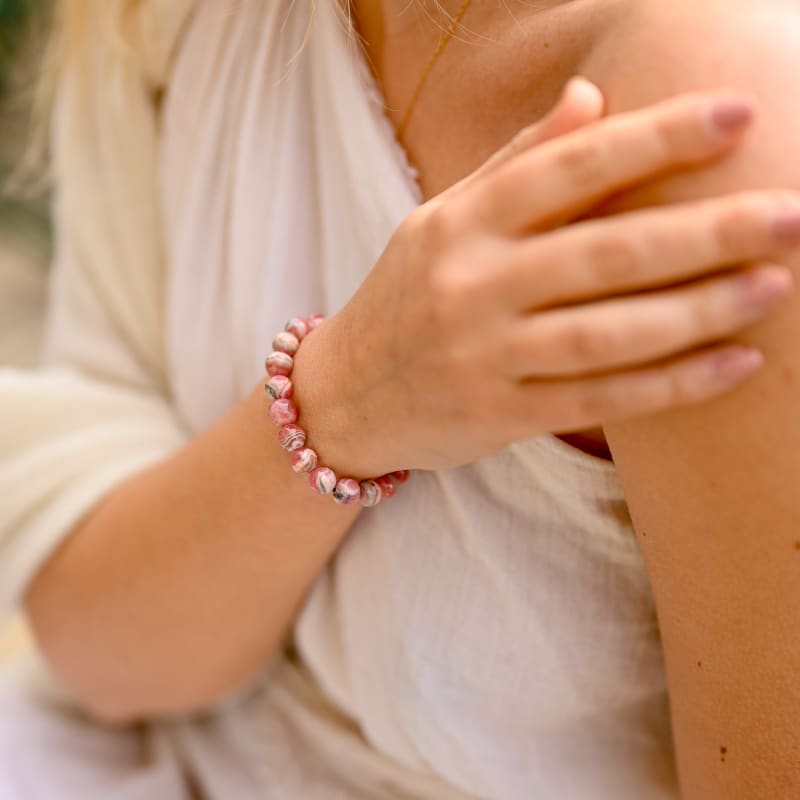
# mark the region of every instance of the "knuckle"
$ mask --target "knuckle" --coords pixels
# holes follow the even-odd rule
[[[692,365],[692,357],[672,360],[669,364],[651,368],[637,378],[635,393],[637,406],[644,411],[656,411],[687,405],[702,398],[704,385],[697,380],[696,370]]]
[[[683,370],[674,367],[667,370],[663,377],[662,403],[663,407],[682,406],[688,404],[699,396],[698,387]]]
[[[591,386],[576,399],[576,416],[584,423],[594,424],[618,416],[622,409],[622,397],[611,382],[600,385]]]
[[[699,153],[700,149],[696,132],[691,130],[686,123],[685,115],[677,115],[673,113],[656,117],[653,124],[654,140],[658,146],[665,160],[672,161],[687,159]]]
[[[428,318],[435,331],[434,335],[449,341],[475,319],[475,315],[480,311],[482,300],[487,294],[488,271],[468,257],[458,258],[452,255],[441,259],[429,269],[424,287],[420,287],[428,312]]]
[[[712,225],[712,235],[714,246],[719,253],[729,255],[746,253],[752,251],[755,237],[754,225],[755,221],[764,219],[765,214],[764,203],[751,195],[741,195],[730,200],[725,209]]]
[[[599,186],[607,184],[610,174],[610,169],[605,146],[599,137],[582,135],[559,150],[556,156],[556,168],[563,173],[569,183],[582,187],[587,186]]]
[[[690,92],[660,106],[653,121],[655,140],[660,146],[669,161],[694,160],[705,155],[712,140],[710,136],[711,130],[707,120],[707,102],[700,93]]]
[[[425,288],[426,306],[429,311],[429,320],[434,330],[434,335],[443,335],[450,331],[458,316],[461,297],[458,288],[458,282],[455,278],[455,271],[446,264],[439,264],[428,273],[427,284]]]
[[[613,287],[635,283],[642,269],[644,255],[641,243],[633,235],[616,233],[612,235],[600,237],[587,247],[587,262],[595,282],[599,282],[601,286]]]
[[[663,368],[653,368],[631,376],[626,383],[624,394],[626,402],[619,404],[615,410],[617,417],[639,415],[665,409],[673,405],[677,405],[675,380],[669,372],[664,372]]]
[[[419,214],[419,222],[417,227],[420,231],[420,243],[430,252],[438,253],[452,246],[458,239],[462,232],[461,217],[459,213],[459,204],[453,200],[446,202],[438,199],[427,203],[411,214]]]
[[[576,321],[561,335],[561,345],[571,363],[580,366],[592,366],[603,360],[607,360],[611,358],[617,353],[619,345],[619,338],[615,329],[607,324],[591,324]]]
[[[469,211],[469,224],[480,226],[486,218],[490,216],[491,209],[502,207],[507,197],[520,191],[516,187],[518,179],[514,167],[509,165],[507,161],[497,170],[489,175],[479,186],[471,199]]]
[[[729,306],[730,289],[727,285],[719,286],[717,280],[697,291],[689,291],[688,296],[684,297],[683,314],[675,321],[674,328],[676,334],[685,334],[695,339],[708,336],[721,328]],[[725,294],[721,302],[720,287]],[[722,284],[728,284],[724,279]]]

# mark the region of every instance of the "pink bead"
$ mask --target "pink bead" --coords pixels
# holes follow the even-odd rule
[[[305,430],[299,426],[292,424],[282,426],[278,434],[279,445],[285,450],[291,452],[301,449],[305,446],[307,437]]]
[[[312,449],[307,447],[295,451],[292,456],[291,462],[292,468],[296,473],[309,473],[316,469],[318,462],[318,454]]]
[[[269,409],[269,419],[277,426],[282,426],[296,422],[298,415],[298,410],[294,403],[289,399],[280,399],[272,402]]]
[[[312,471],[309,477],[309,483],[316,492],[321,495],[326,495],[333,491],[337,483],[337,479],[333,470],[327,467],[318,467]]]
[[[270,376],[281,375],[287,376],[291,373],[294,363],[292,356],[286,353],[278,351],[274,351],[267,357],[265,362],[266,370]]]
[[[326,318],[320,314],[316,314],[306,318],[306,322],[309,327],[309,331],[314,329],[318,327]]]
[[[288,332],[293,334],[301,342],[310,329],[306,321],[301,318],[294,318],[288,321],[284,329]]]
[[[402,484],[406,483],[410,476],[410,470],[396,470],[389,474],[393,477],[398,484]]]
[[[396,494],[397,486],[390,475],[385,475],[378,478],[374,479],[376,484],[378,485],[384,498],[391,498]]]
[[[352,478],[340,478],[337,482],[335,487],[332,492],[332,497],[337,504],[344,505],[351,505],[359,502],[360,498],[360,489],[359,482]]]
[[[273,350],[286,353],[292,356],[295,354],[299,347],[299,339],[292,333],[285,331],[280,331],[274,338],[272,344]]]
[[[273,400],[290,398],[293,393],[293,385],[291,381],[287,376],[278,374],[272,377],[265,385],[265,391],[269,397]]]
[[[383,496],[379,485],[374,480],[368,479],[360,481],[360,504],[365,507],[372,507],[378,504]]]

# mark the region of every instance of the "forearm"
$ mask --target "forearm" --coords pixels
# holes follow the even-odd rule
[[[176,455],[119,485],[84,519],[34,581],[27,595],[27,610],[43,650],[57,673],[89,709],[110,720],[179,712],[210,704],[246,681],[262,668],[280,643],[307,590],[344,537],[361,507],[343,507],[313,493],[305,480],[291,471],[287,454],[277,444],[276,430],[267,417],[268,402],[260,382],[248,397]],[[320,362],[318,331],[308,338],[296,356],[295,376],[300,410],[323,405],[321,371],[329,375],[332,366]],[[326,420],[313,430],[324,441]]]

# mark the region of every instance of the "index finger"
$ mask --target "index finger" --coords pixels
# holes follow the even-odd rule
[[[678,96],[646,108],[609,117],[520,154],[475,186],[470,199],[477,220],[497,233],[510,235],[554,228],[590,210],[615,193],[652,179],[671,169],[702,164],[727,152],[753,118],[755,111],[753,101],[742,94],[727,92],[694,92]]]

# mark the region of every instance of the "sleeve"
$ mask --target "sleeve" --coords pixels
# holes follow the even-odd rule
[[[88,30],[86,40],[92,46],[67,58],[57,86],[53,139],[55,257],[50,278],[42,360],[37,371],[0,368],[0,619],[14,610],[32,577],[79,521],[116,484],[181,447],[189,435],[170,402],[165,362],[163,329],[165,269],[157,185],[158,106],[173,49],[192,8],[194,0],[145,0],[134,22],[131,46],[102,30]],[[91,15],[93,27],[109,15],[99,11]]]

